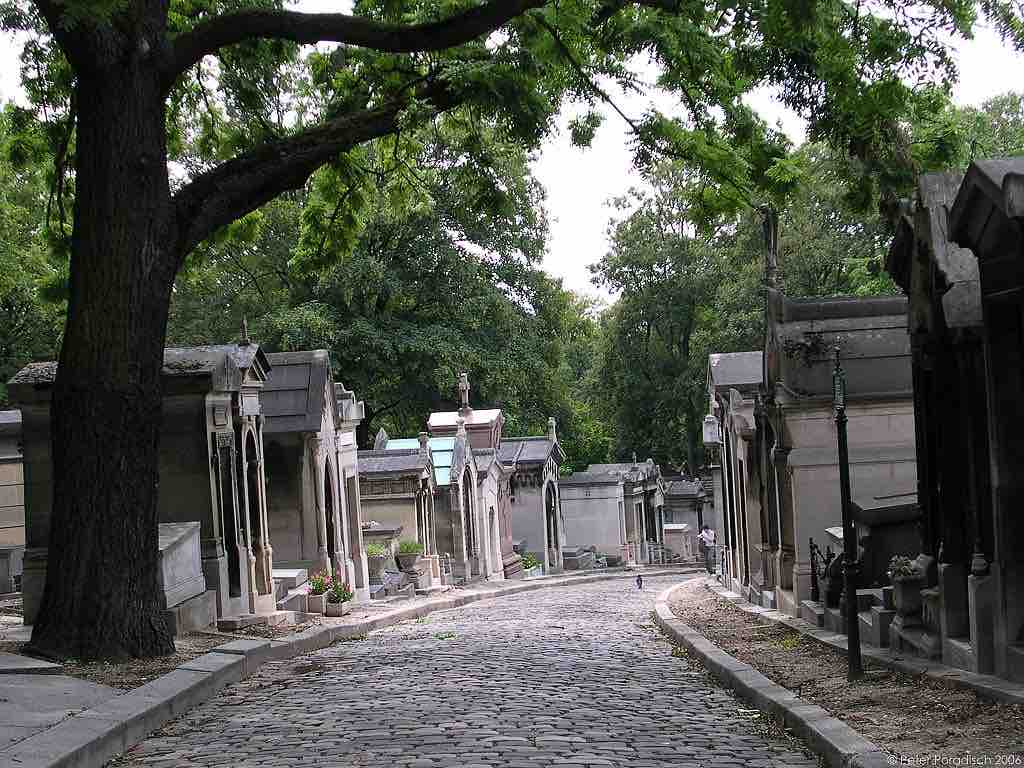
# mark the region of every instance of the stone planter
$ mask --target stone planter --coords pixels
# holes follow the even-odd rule
[[[351,607],[351,600],[337,603],[326,602],[325,607],[325,615],[329,617],[340,617],[349,614]]]
[[[543,566],[537,566],[528,569],[524,569],[523,573],[523,577],[525,578],[543,575]]]
[[[908,616],[920,613],[922,606],[922,599],[921,590],[923,586],[923,580],[919,577],[908,577],[900,578],[893,578],[893,595],[895,608],[899,615]]]
[[[318,595],[310,594],[307,595],[307,612],[313,614],[322,614],[325,612],[326,600],[326,593]]]
[[[411,553],[403,554],[399,553],[397,557],[400,569],[404,572],[414,571],[422,556],[420,553]]]
[[[386,555],[381,555],[377,556],[367,556],[368,579],[371,584],[379,584],[383,583],[383,573],[387,562],[390,558]]]

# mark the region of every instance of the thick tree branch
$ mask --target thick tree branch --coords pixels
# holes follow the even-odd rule
[[[176,193],[173,202],[178,237],[175,249],[179,263],[197,245],[216,231],[268,202],[284,192],[301,188],[312,173],[341,154],[366,141],[398,131],[399,116],[409,99],[398,97],[385,104],[341,116],[282,140],[268,143],[244,153],[199,176]],[[456,106],[460,100],[442,82],[434,82],[417,92],[415,97],[429,102],[438,113]]]
[[[223,14],[199,23],[192,29],[177,36],[172,43],[173,49],[165,79],[168,88],[185,71],[207,55],[213,54],[222,48],[252,39],[268,38],[289,40],[301,44],[333,42],[358,46],[391,53],[405,53],[442,50],[467,43],[497,29],[531,9],[544,6],[549,0],[491,0],[443,20],[412,25],[387,24],[348,14],[313,14],[290,11],[253,9]]]

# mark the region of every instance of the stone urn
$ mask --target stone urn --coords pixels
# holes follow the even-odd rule
[[[422,556],[420,553],[398,553],[397,558],[400,569],[404,572],[410,572],[415,570]]]
[[[923,587],[923,579],[917,575],[910,577],[893,577],[892,582],[894,603],[897,613],[901,616],[910,616],[920,613],[922,606],[922,598],[921,591]]]
[[[335,603],[327,602],[325,604],[325,615],[329,617],[339,617],[348,615],[351,609],[351,601],[344,601]]]
[[[371,584],[379,584],[383,583],[383,574],[386,563],[389,558],[387,555],[372,555],[367,557],[368,579]]]
[[[315,595],[311,593],[307,595],[307,612],[313,614],[322,614],[325,612],[326,600],[326,593]]]

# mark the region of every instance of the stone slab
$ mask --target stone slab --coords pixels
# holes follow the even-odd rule
[[[23,655],[0,652],[0,675],[5,674],[60,674],[63,669],[63,665],[36,659]]]
[[[217,594],[215,590],[208,590],[163,612],[169,629],[174,635],[179,637],[189,632],[201,630],[214,625],[216,621]]]
[[[159,524],[160,576],[160,585],[163,590],[165,608],[171,608],[199,595],[206,591],[206,584],[202,569],[200,546],[200,522],[189,522],[187,523],[163,523]]]
[[[0,677],[0,698],[4,703],[0,710],[0,725],[32,727],[37,729],[49,727],[79,712],[97,705],[119,694],[119,690],[87,681],[62,675],[9,674]]]
[[[276,568],[272,570],[272,579],[276,582],[282,582],[285,586],[287,591],[292,590],[306,583],[308,579],[308,573],[307,569],[280,569]]]
[[[246,639],[239,639],[214,648],[212,652],[243,657],[244,663],[243,676],[247,677],[254,673],[264,662],[270,659],[272,649],[270,640]]]

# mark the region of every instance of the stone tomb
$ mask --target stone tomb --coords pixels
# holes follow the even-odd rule
[[[21,442],[22,419],[19,411],[0,411],[0,593],[13,592],[20,581],[25,540],[24,495]]]
[[[284,571],[306,570],[309,574],[324,570],[342,574],[360,601],[368,599],[367,567],[361,531],[362,518],[359,488],[356,431],[365,409],[350,391],[332,381],[330,358],[327,350],[274,353],[267,356],[272,368],[261,396],[268,486],[268,521],[275,545],[275,563],[282,578],[287,576]]]
[[[163,428],[159,456],[160,486],[158,513],[161,523],[199,523],[202,569],[206,584],[216,592],[218,618],[275,611],[272,577],[273,552],[267,527],[260,394],[271,366],[258,345],[245,340],[238,344],[165,350],[163,372]],[[57,363],[39,363],[26,366],[9,384],[10,399],[21,407],[23,420],[26,502],[26,550],[23,584],[25,622],[31,625],[37,612],[45,584],[51,510],[52,476],[50,441],[50,399]]]
[[[163,523],[159,525],[160,570],[159,575],[165,613],[169,627],[174,634],[179,635],[212,625],[216,620],[216,592],[212,590],[207,591],[202,566],[200,538],[201,526],[199,522],[185,523]]]

